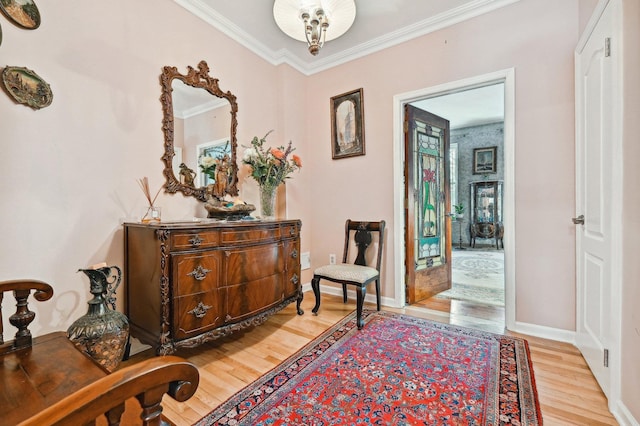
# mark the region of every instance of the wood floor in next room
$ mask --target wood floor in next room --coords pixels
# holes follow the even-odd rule
[[[344,305],[340,297],[324,295],[318,317],[311,314],[314,301],[313,295],[307,292],[302,306],[305,311],[304,315],[298,316],[295,311],[295,304],[290,305],[261,325],[197,348],[180,350],[175,354],[190,359],[200,370],[200,384],[195,396],[185,403],[178,403],[165,396],[163,415],[177,425],[191,425],[232,395],[276,366],[356,308],[353,300]],[[606,400],[582,357],[573,345],[537,338],[524,336],[529,343],[543,417],[545,425],[617,425],[616,421],[608,411]],[[504,329],[503,309],[436,299],[403,309],[385,309],[442,322],[481,328],[489,331],[502,333]],[[154,355],[152,351],[146,351],[130,359],[126,364]]]

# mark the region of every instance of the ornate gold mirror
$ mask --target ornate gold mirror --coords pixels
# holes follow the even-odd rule
[[[236,97],[229,91],[223,93],[218,84],[218,79],[209,76],[209,67],[205,61],[201,61],[196,69],[188,65],[186,74],[181,74],[176,67],[164,66],[160,79],[162,90],[161,101],[163,109],[164,154],[162,158],[165,164],[164,174],[166,179],[165,188],[170,193],[181,192],[187,196],[193,196],[202,201],[207,201],[213,198],[223,198],[226,194],[238,196],[237,166],[236,155],[237,106]],[[215,162],[215,168],[206,167]]]

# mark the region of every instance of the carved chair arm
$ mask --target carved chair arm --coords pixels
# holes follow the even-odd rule
[[[195,392],[199,382],[199,373],[195,366],[182,358],[174,356],[152,358],[116,371],[70,395],[21,423],[20,426],[33,425],[78,425],[91,424],[97,418],[104,414],[110,424],[118,424],[125,407],[125,401],[135,396],[142,407],[141,419],[143,425],[161,425],[162,398],[165,393],[180,402],[187,401]]]
[[[0,345],[4,344],[2,320],[2,306],[3,296],[5,292],[13,291],[16,302],[16,312],[9,317],[9,322],[18,329],[13,342],[11,346],[5,346],[0,347],[0,354],[31,346],[32,342],[32,337],[28,327],[35,317],[35,313],[28,309],[28,298],[32,290],[35,290],[34,298],[39,301],[45,301],[50,299],[53,295],[53,288],[48,284],[44,282],[36,280],[11,280],[0,282]]]

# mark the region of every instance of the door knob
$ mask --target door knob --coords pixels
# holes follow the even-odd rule
[[[577,225],[579,225],[577,224],[583,225],[585,221],[584,219],[584,215],[580,215],[577,217],[572,218],[573,223]]]

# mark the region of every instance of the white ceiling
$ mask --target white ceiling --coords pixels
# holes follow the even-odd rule
[[[306,43],[295,40],[286,35],[278,28],[273,17],[273,0],[173,0],[177,3],[273,64],[287,63],[304,74],[309,75],[389,47],[414,38],[514,3],[519,0],[356,0],[356,16],[353,26],[342,36],[326,43],[317,56],[313,56],[307,51]]]
[[[504,83],[491,85],[422,100],[411,103],[412,105],[446,119],[450,121],[450,128],[454,129],[504,121]]]
[[[310,75],[409,40],[514,3],[520,0],[356,0],[356,17],[353,25],[343,36],[327,42],[316,57],[309,53],[305,42],[296,41],[285,34],[278,28],[273,17],[273,0],[173,0],[183,7],[274,65],[286,63],[306,75]],[[504,97],[502,85],[496,85],[474,90],[456,93],[423,101],[417,106],[451,120],[451,129],[486,123],[501,121],[504,113]]]

